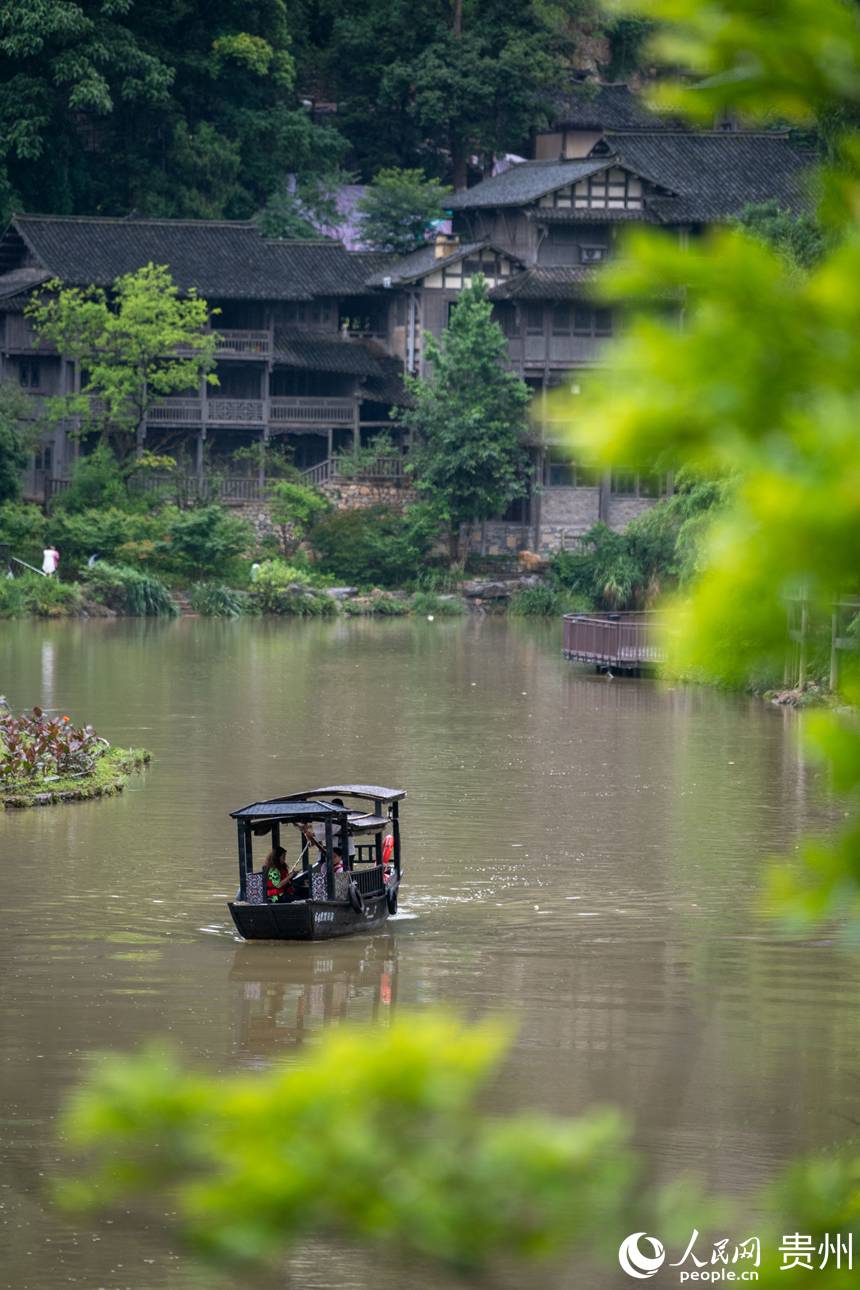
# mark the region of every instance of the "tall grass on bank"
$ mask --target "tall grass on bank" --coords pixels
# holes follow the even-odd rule
[[[176,615],[177,609],[166,586],[159,578],[127,565],[117,565],[100,561],[87,571],[85,586],[90,595],[96,600],[119,613],[135,616],[156,616],[171,617]]]
[[[24,616],[49,617],[63,617],[80,613],[83,608],[84,597],[80,586],[63,582],[34,573],[25,573],[18,577],[0,579],[0,618],[16,618]]]
[[[235,590],[222,583],[212,582],[198,582],[192,586],[189,597],[192,610],[203,616],[232,618],[260,612],[258,608],[251,600],[247,593]]]

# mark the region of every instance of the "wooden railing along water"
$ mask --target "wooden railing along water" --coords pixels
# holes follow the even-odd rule
[[[661,616],[649,611],[583,614],[568,614],[564,616],[563,631],[563,653],[568,660],[589,663],[602,668],[614,668],[620,671],[634,671],[644,667],[652,667],[664,661],[665,652],[655,638]]]

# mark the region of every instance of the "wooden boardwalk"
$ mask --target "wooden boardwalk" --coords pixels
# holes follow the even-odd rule
[[[568,660],[593,664],[598,668],[629,672],[655,667],[665,660],[665,651],[656,641],[656,632],[660,619],[660,615],[647,611],[631,612],[575,614],[564,615],[563,654]]]

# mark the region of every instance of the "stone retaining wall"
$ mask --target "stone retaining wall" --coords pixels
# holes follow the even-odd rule
[[[382,505],[401,510],[417,501],[417,493],[411,486],[388,480],[351,480],[339,479],[323,484],[320,491],[339,509],[359,509]]]
[[[570,547],[599,521],[599,489],[595,487],[549,487],[540,494],[540,552],[548,553]],[[323,485],[321,490],[337,509],[358,509],[381,505],[401,510],[417,501],[419,496],[413,487],[391,481],[337,480]],[[533,549],[535,528],[529,524],[489,521],[483,526],[475,525],[470,542],[470,554],[492,556],[515,555],[522,550]],[[655,499],[612,495],[609,504],[609,527],[619,531],[653,505]],[[273,533],[266,503],[262,502],[244,502],[232,508],[252,523],[258,541]]]

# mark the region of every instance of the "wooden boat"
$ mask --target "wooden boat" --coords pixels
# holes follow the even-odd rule
[[[399,803],[406,795],[404,790],[356,784],[327,786],[251,804],[231,813],[238,830],[239,892],[228,906],[239,934],[246,939],[321,940],[374,929],[396,912],[401,874]],[[267,902],[265,876],[253,868],[253,838],[265,838],[265,852],[283,845],[292,868],[288,844],[294,825],[299,846],[301,870],[296,880],[294,899]],[[342,872],[336,872],[335,849],[343,859]],[[315,843],[308,840],[310,834],[319,840]]]

